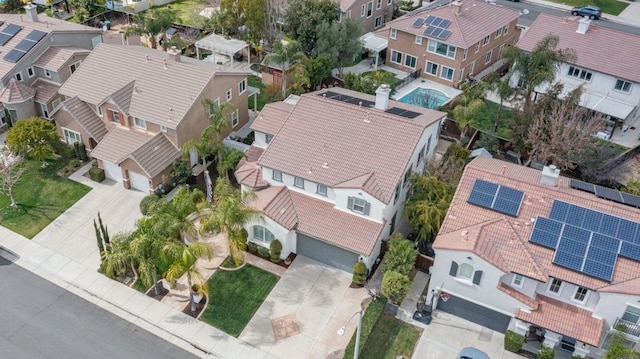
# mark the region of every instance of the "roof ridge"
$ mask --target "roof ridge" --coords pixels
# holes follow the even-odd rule
[[[453,11],[453,16],[455,25],[460,34],[465,50],[466,49],[469,47],[465,38],[465,34],[462,30],[458,21],[458,15],[454,12]]]
[[[534,257],[529,249],[524,243],[525,242],[513,225],[507,218],[508,217],[503,216],[504,221],[505,221],[522,245],[526,253],[535,265],[539,275],[542,277],[546,277],[545,271],[541,269],[540,263],[538,263],[535,257]]]

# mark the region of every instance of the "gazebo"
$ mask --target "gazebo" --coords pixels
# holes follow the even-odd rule
[[[239,52],[250,46],[247,43],[241,40],[227,38],[218,34],[211,34],[204,38],[199,40],[195,43],[197,58],[201,58],[200,52],[201,49],[209,51],[215,54],[220,54],[228,56],[231,61],[231,66],[234,66],[234,55]],[[250,51],[247,51],[247,61],[250,66]]]
[[[364,48],[371,52],[375,53],[375,68],[376,70],[379,64],[380,52],[386,50],[388,45],[388,40],[384,37],[376,34],[372,32],[368,32],[370,33],[365,34],[360,37],[360,40]]]

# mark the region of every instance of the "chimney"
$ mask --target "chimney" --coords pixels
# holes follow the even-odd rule
[[[38,22],[39,20],[37,10],[37,6],[30,2],[28,4],[24,6],[27,16],[32,22]]]
[[[540,182],[546,186],[555,187],[557,186],[560,173],[560,172],[559,168],[558,170],[555,165],[552,165],[548,166],[544,166]]]
[[[460,15],[462,6],[462,2],[460,0],[456,0],[452,2],[451,1],[451,6],[452,10],[455,15]]]
[[[167,50],[168,55],[169,53],[169,58],[175,61],[176,62],[180,62],[181,58],[181,51],[176,48],[176,46],[172,46],[171,48]]]
[[[586,18],[581,18],[578,23],[578,27],[576,31],[579,34],[585,35],[588,30],[591,22],[592,21]]]
[[[390,93],[391,90],[389,85],[387,84],[382,84],[376,91],[376,96],[375,107],[376,109],[385,110],[388,108],[389,97]]]

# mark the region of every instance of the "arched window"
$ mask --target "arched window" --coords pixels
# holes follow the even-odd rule
[[[252,240],[256,242],[263,243],[267,245],[269,245],[275,238],[275,237],[268,229],[264,227],[259,225],[256,225],[252,227]]]
[[[470,280],[472,278],[474,271],[473,267],[470,264],[464,263],[459,266],[458,275],[458,277],[468,279]]]

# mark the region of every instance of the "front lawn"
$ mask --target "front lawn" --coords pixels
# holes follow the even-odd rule
[[[399,357],[407,358],[411,358],[415,347],[420,337],[421,333],[418,329],[403,322],[387,314],[383,313],[376,323],[361,353],[362,358],[383,359],[395,359]]]
[[[14,187],[14,192],[18,207],[10,208],[10,199],[6,196],[0,194],[0,225],[31,239],[61,214],[91,190],[89,187],[64,177],[60,177],[56,172],[67,163],[69,159],[59,159],[49,163],[47,167],[42,168],[42,162],[36,161],[25,161],[26,169],[20,180]]]
[[[496,116],[496,113],[499,107],[499,104],[485,99],[485,106],[475,116],[474,122],[472,126],[486,133],[494,133],[494,128]],[[509,139],[511,135],[507,124],[512,120],[514,116],[512,111],[509,107],[503,106],[500,122],[497,132],[497,135],[505,139]]]
[[[240,334],[280,278],[273,274],[247,264],[243,268],[233,271],[217,270],[208,282],[209,303],[201,318],[202,321],[236,337]]]
[[[574,7],[581,7],[590,5],[594,5],[599,6],[603,13],[617,16],[630,4],[616,0],[599,0],[595,1],[591,0],[550,0],[554,2],[567,5]]]

